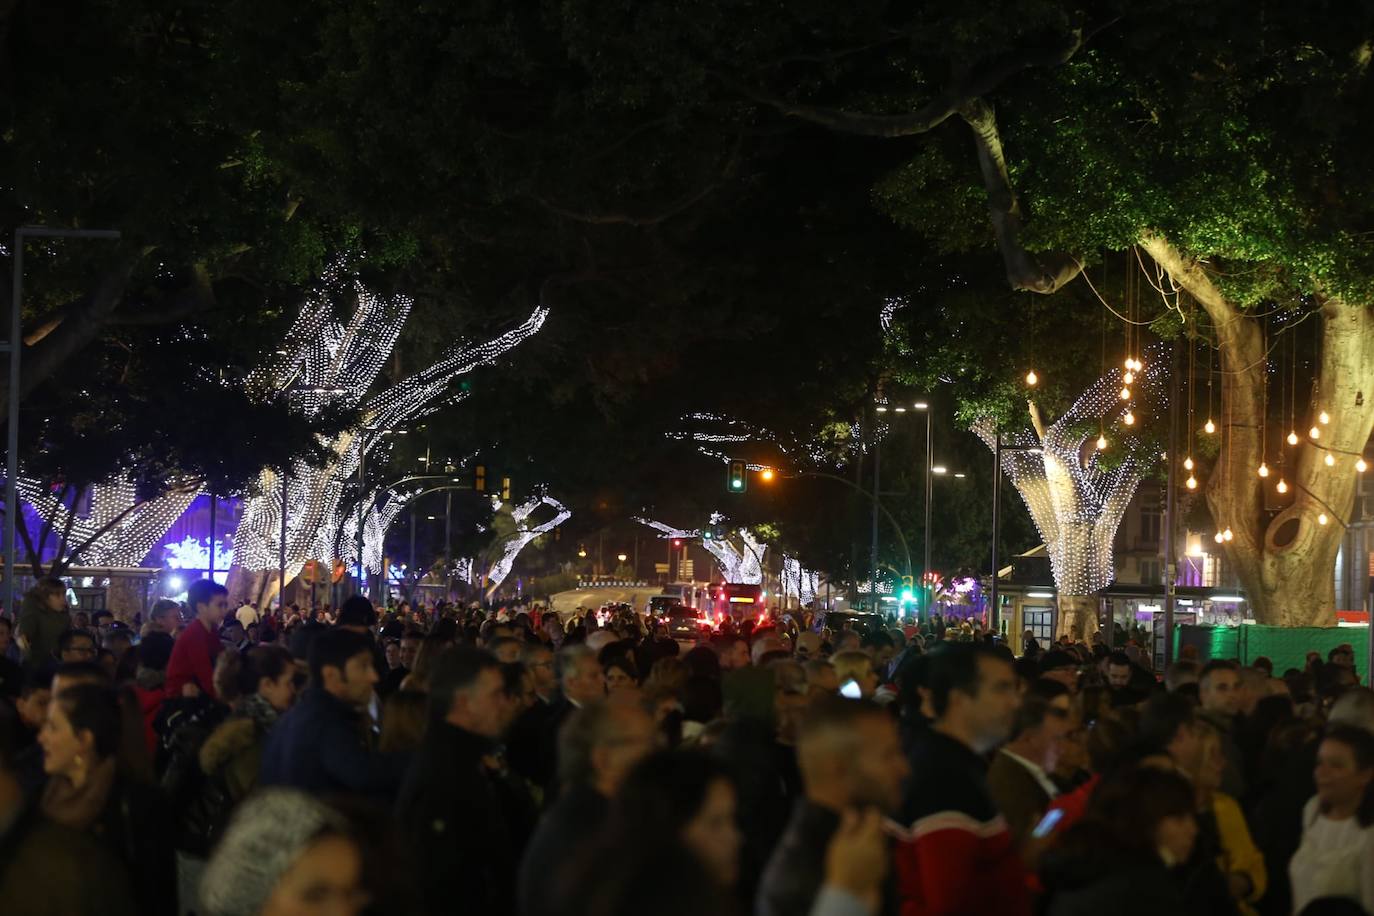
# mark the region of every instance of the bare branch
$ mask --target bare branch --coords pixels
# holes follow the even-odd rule
[[[990,104],[980,98],[971,100],[960,109],[961,116],[972,130],[981,171],[988,197],[988,209],[1009,282],[1013,289],[1044,294],[1051,294],[1078,275],[1081,269],[1081,262],[1067,253],[1055,252],[1032,255],[1021,244],[1020,238],[1023,216],[1019,201],[1011,182],[994,110]]]
[[[717,77],[740,93],[781,113],[841,132],[888,138],[910,136],[928,132],[959,112],[968,103],[995,90],[1008,79],[1028,69],[1061,65],[1071,59],[1083,45],[1086,36],[1081,28],[1076,28],[1059,44],[1049,48],[1023,49],[1006,54],[972,71],[963,79],[954,83],[916,111],[897,115],[881,115],[858,113],[791,102],[746,85],[731,77],[717,73]]]

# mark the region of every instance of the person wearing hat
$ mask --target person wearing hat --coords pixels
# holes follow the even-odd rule
[[[207,864],[200,886],[200,907],[190,907],[211,916],[272,916],[276,914],[315,911],[354,916],[364,909],[369,899],[362,886],[362,856],[357,842],[351,837],[346,822],[337,812],[302,791],[281,788],[264,790],[242,803]]]

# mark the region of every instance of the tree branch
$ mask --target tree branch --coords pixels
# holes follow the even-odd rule
[[[1046,435],[1046,428],[1040,411],[1037,404],[1034,400],[1028,400],[1027,404],[1031,422],[1037,437],[1043,446]]]
[[[993,91],[1008,79],[1028,69],[1061,65],[1071,59],[1084,44],[1085,36],[1082,28],[1076,28],[1062,41],[1053,47],[1020,49],[987,62],[947,88],[925,105],[913,112],[896,115],[874,115],[794,103],[746,85],[724,74],[714,74],[725,83],[747,97],[777,110],[782,114],[811,122],[835,131],[871,136],[892,138],[916,135],[928,132],[959,112],[969,102]]]
[[[1054,293],[1081,271],[1081,261],[1066,253],[1056,252],[1031,255],[1019,241],[1023,216],[1019,201],[1011,182],[994,110],[986,101],[978,97],[961,106],[960,115],[973,132],[980,169],[988,196],[988,209],[1009,282],[1013,289],[1044,294]]]

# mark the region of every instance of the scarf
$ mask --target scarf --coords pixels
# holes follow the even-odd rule
[[[237,715],[251,719],[257,728],[260,734],[270,730],[279,717],[279,712],[261,694],[253,693],[244,697],[239,701],[236,711]]]
[[[107,804],[116,777],[116,759],[108,756],[91,767],[83,784],[79,788],[67,776],[57,775],[50,778],[41,796],[40,807],[43,814],[53,822],[79,830],[85,831],[96,821]]]

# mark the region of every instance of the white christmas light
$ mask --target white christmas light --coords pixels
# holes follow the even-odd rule
[[[1266,463],[1262,462],[1258,468],[1257,471],[1258,476],[1262,478],[1267,478],[1270,472]]]
[[[1037,375],[1032,368],[1025,377],[1026,386],[1032,387],[1036,386],[1039,380]]]
[[[1216,428],[1213,421],[1210,417],[1205,423],[1203,428],[1205,433],[1210,434],[1215,433]]]
[[[1135,377],[1133,372],[1128,371],[1124,374],[1123,378],[1123,382],[1125,385],[1129,385],[1133,383]]]
[[[1223,532],[1219,531],[1214,534],[1214,539],[1218,544],[1222,543],[1226,540]]]
[[[1320,412],[1318,419],[1322,425],[1328,425],[1330,421],[1330,417],[1328,413],[1324,410]]]
[[[1131,397],[1131,392],[1129,387],[1123,386],[1120,391],[1119,395],[1120,399],[1125,400],[1129,400]]]
[[[1143,437],[1126,433],[1113,447],[1113,461],[1109,462],[1101,451],[1089,449],[1083,458],[1090,435],[1088,429],[1128,407],[1117,396],[1122,383],[1120,370],[1114,370],[1094,384],[1055,422],[1045,427],[1043,439],[1031,428],[1002,433],[1003,443],[1014,447],[1002,449],[1002,469],[1023,499],[1047,549],[1055,582],[1061,595],[1090,595],[1111,583],[1114,573],[1112,544],[1122,517],[1146,469],[1157,460],[1159,449]],[[1136,395],[1164,408],[1167,400],[1167,374],[1154,367],[1166,364],[1152,358],[1150,371],[1139,371]],[[972,429],[992,449],[997,436],[990,422],[977,422]]]
[[[1099,450],[1104,450],[1108,447],[1108,442],[1104,435],[1100,435],[1096,441],[1096,448]]]
[[[1318,515],[1317,522],[1318,520],[1319,525],[1327,525],[1329,520],[1327,515],[1323,512]]]
[[[1193,470],[1195,465],[1193,460],[1190,456],[1185,458],[1183,464],[1184,470]]]
[[[1276,491],[1280,494],[1287,493],[1288,487],[1284,479],[1280,478],[1276,486]]]
[[[1309,433],[1309,437],[1315,440],[1320,438],[1321,433],[1320,428],[1314,425],[1310,428]]]
[[[1324,463],[1329,467],[1334,467],[1336,463],[1333,453],[1327,452],[1324,457]]]
[[[1364,459],[1361,457],[1355,461],[1355,469],[1360,473],[1364,473],[1367,469],[1367,465]]]
[[[1234,536],[1231,528],[1228,526],[1223,532],[1222,534],[1225,541],[1229,542],[1233,540]]]
[[[329,564],[336,558],[356,564],[357,502],[346,512],[342,506],[345,491],[352,487],[362,458],[384,441],[382,435],[464,398],[449,391],[454,378],[494,360],[540,330],[549,312],[538,306],[521,325],[487,342],[453,346],[433,365],[368,398],[368,394],[392,352],[411,311],[412,300],[405,295],[380,296],[367,289],[342,260],[332,265],[316,288],[308,294],[275,359],[249,376],[250,387],[288,397],[296,408],[313,417],[332,405],[360,409],[364,428],[346,430],[326,444],[332,457],[318,468],[296,460],[287,477],[285,502],[288,508],[285,558],[289,579],[311,558]],[[238,564],[249,570],[276,569],[279,563],[283,490],[280,474],[266,468],[260,475],[256,494],[245,500],[235,542]],[[364,565],[378,573],[381,569],[380,531],[385,531],[386,514],[400,509],[368,508],[364,501]],[[336,301],[351,299],[357,304],[345,324],[334,319]]]
[[[1190,475],[1185,482],[1185,486],[1190,490],[1194,489],[1198,486],[1198,482],[1195,477],[1190,474]]]
[[[1297,445],[1299,440],[1297,435],[1295,431],[1290,431],[1286,438],[1289,445]]]
[[[784,554],[782,562],[782,574],[781,581],[784,604],[788,597],[794,595],[798,598],[799,603],[802,607],[815,600],[819,587],[819,576],[817,572],[807,569],[795,558]]]
[[[149,553],[198,495],[194,486],[177,481],[167,492],[149,500],[138,501],[135,484],[127,478],[118,478],[90,487],[87,501],[77,493],[64,494],[63,488],[46,486],[38,481],[20,476],[16,482],[19,494],[54,531],[70,530],[67,542],[67,559],[79,565],[118,567],[142,566]],[[154,559],[160,565],[162,557]]]
[[[1135,415],[1128,409],[1122,418],[1122,422],[1127,426],[1132,426],[1135,422]]]
[[[761,584],[763,579],[763,558],[766,552],[766,546],[760,542],[745,528],[741,528],[733,533],[739,539],[741,546],[737,547],[726,537],[701,539],[702,547],[710,553],[719,566],[726,582],[745,584]],[[701,538],[701,531],[678,529],[664,523],[637,516],[635,520],[660,532],[663,537],[689,540]],[[710,515],[710,525],[717,525],[723,520],[723,515],[717,512]]]

